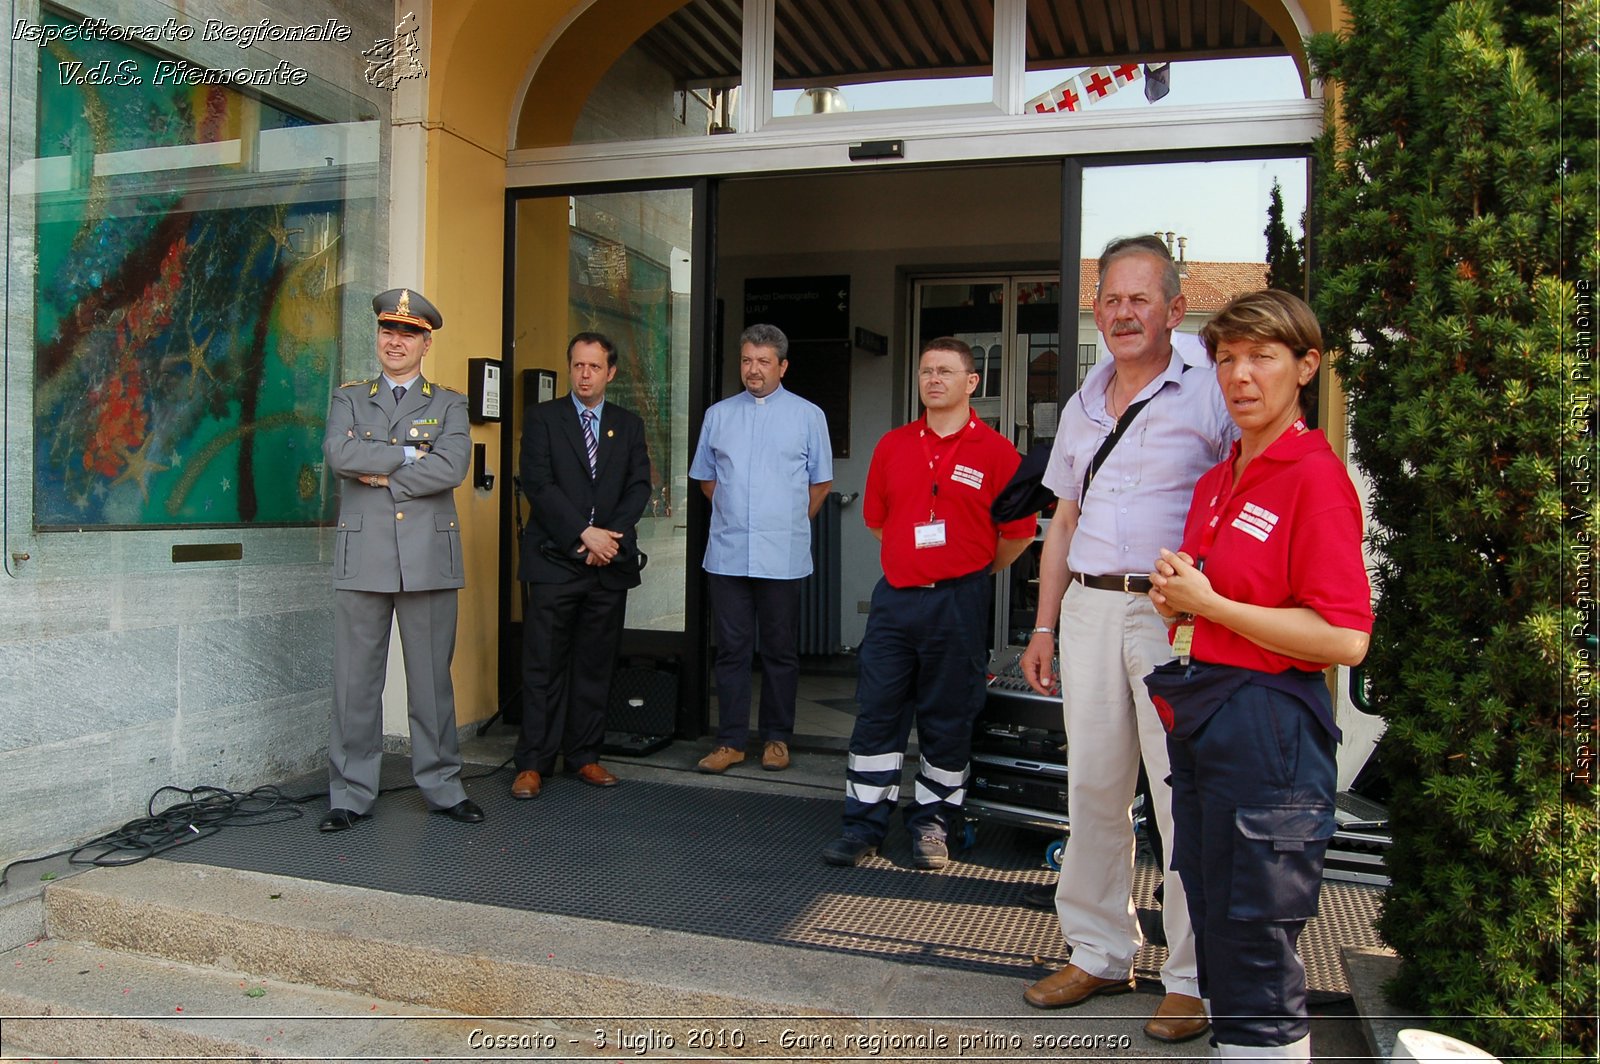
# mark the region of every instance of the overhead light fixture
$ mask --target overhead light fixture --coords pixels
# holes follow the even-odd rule
[[[813,87],[803,91],[797,100],[794,109],[794,115],[805,115],[848,112],[851,108],[837,87]]]

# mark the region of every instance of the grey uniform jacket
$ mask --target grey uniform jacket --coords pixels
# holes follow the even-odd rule
[[[415,381],[398,407],[383,378],[341,385],[332,398],[323,450],[329,470],[341,480],[341,501],[334,548],[333,571],[335,589],[380,592],[435,590],[465,586],[458,517],[452,492],[466,477],[471,449],[466,396],[423,379]],[[371,487],[354,478],[367,474],[385,474],[390,480],[386,487]],[[406,465],[404,446],[429,445],[412,464]]]

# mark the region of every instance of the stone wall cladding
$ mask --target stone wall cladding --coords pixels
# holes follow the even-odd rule
[[[85,840],[144,814],[151,794],[162,786],[249,788],[282,780],[322,764],[331,705],[333,601],[328,563],[332,534],[321,528],[256,528],[35,532],[33,514],[34,212],[30,196],[14,195],[7,202],[9,243],[4,283],[4,525],[0,607],[9,623],[0,627],[0,772],[7,781],[7,814],[0,823],[0,864]],[[262,90],[273,104],[328,121],[376,123],[380,160],[358,176],[369,202],[352,201],[346,213],[344,340],[339,380],[368,373],[373,361],[371,315],[351,312],[387,283],[388,128],[393,93],[367,84],[361,51],[394,34],[394,5],[370,0],[200,0],[177,8],[154,0],[71,2],[72,18],[100,18],[116,25],[146,25],[178,17],[199,28],[210,18],[234,25],[309,25],[335,18],[353,30],[348,42],[260,42],[245,50],[221,41],[161,46],[208,68],[269,67],[281,60],[309,72],[306,84]],[[12,172],[34,157],[38,66],[50,53],[20,42],[0,51],[0,81],[11,101],[0,120]],[[240,562],[172,563],[174,543],[242,543]],[[38,23],[39,5],[22,3],[17,19]],[[27,866],[12,872],[13,882],[27,882]]]

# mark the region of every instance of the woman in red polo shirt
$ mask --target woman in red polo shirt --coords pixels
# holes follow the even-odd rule
[[[1366,654],[1371,627],[1370,589],[1362,557],[1362,515],[1349,475],[1321,432],[1306,429],[1300,398],[1322,360],[1320,328],[1308,306],[1290,294],[1266,289],[1234,298],[1200,332],[1231,414],[1242,432],[1231,457],[1208,472],[1196,486],[1180,551],[1162,550],[1149,596],[1171,627],[1176,659],[1147,678],[1155,703],[1168,722],[1174,809],[1174,869],[1183,877],[1197,942],[1201,993],[1208,1000],[1219,1057],[1303,1061],[1311,1059],[1304,970],[1295,948],[1305,920],[1316,914],[1325,848],[1334,831],[1335,749],[1339,737],[1323,672],[1332,663],[1356,665]]]

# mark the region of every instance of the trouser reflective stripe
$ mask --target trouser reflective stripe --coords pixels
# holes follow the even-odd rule
[[[970,765],[964,765],[958,772],[936,766],[923,757],[919,763],[919,769],[915,784],[915,803],[924,806],[943,802],[957,808],[964,800],[966,783],[970,775]]]
[[[847,778],[861,790],[853,795],[847,790],[843,821],[844,834],[874,843],[883,841],[898,795],[871,802],[862,800],[866,787],[887,788],[898,784],[909,734],[914,723],[924,760],[919,767],[916,802],[905,813],[910,833],[946,835],[946,826],[963,799],[972,723],[984,706],[990,579],[977,576],[937,587],[897,589],[881,579],[874,591],[867,630],[858,653],[858,713],[849,746]]]
[[[930,763],[924,756],[919,761],[919,775],[932,783],[942,785],[946,787],[959,787],[965,783],[969,775],[969,766],[963,765],[961,769],[954,771],[940,768]]]
[[[847,780],[845,790],[847,798],[866,804],[881,802],[894,802],[899,799],[899,785],[883,786],[874,786],[857,782],[853,780]]]
[[[856,773],[866,774],[887,771],[899,772],[903,766],[904,754],[899,752],[871,755],[851,753],[847,755],[847,770]]]
[[[1215,1056],[1219,1059],[1287,1061],[1299,1064],[1309,1064],[1311,1056],[1310,1039],[1308,1034],[1289,1044],[1280,1046],[1244,1046],[1218,1043],[1215,1047],[1216,1051]]]

